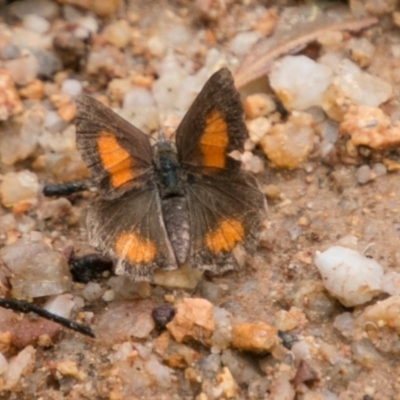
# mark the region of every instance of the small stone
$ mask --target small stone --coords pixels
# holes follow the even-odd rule
[[[314,106],[319,106],[322,100],[322,96],[330,83],[333,76],[332,70],[327,66],[320,64],[305,56],[302,55],[298,56],[287,56],[280,59],[273,64],[270,74],[270,83],[272,87],[284,106],[288,110],[305,110]],[[312,81],[308,78],[312,76]]]
[[[23,107],[16,90],[10,73],[4,69],[0,69],[0,121],[5,121],[12,116],[19,114],[23,111]]]
[[[266,155],[276,167],[291,169],[299,168],[307,159],[315,145],[314,119],[309,114],[296,112],[291,115],[287,122],[274,125],[264,137],[260,143],[263,150]]]
[[[18,383],[22,375],[27,371],[34,367],[36,351],[31,345],[26,347],[18,353],[18,355],[12,358],[9,363],[9,366],[4,377],[4,390],[12,390]]]
[[[232,330],[232,346],[242,351],[263,352],[271,351],[272,347],[276,344],[278,339],[277,334],[277,329],[271,326],[261,322],[257,322],[255,323],[242,323],[234,324]]]
[[[234,378],[236,382],[241,385],[245,384],[259,378],[261,374],[260,368],[255,364],[253,358],[247,354],[242,352],[234,351],[228,348],[222,352],[221,359],[223,365],[228,367]]]
[[[127,276],[112,276],[108,281],[108,285],[113,289],[115,296],[119,299],[128,300],[142,298],[142,299],[150,297],[150,286],[148,282],[134,282]]]
[[[266,196],[268,200],[276,201],[276,200],[280,199],[281,195],[281,191],[278,186],[277,186],[273,184],[268,184],[270,185],[263,185],[261,189],[262,191]]]
[[[58,115],[60,116],[62,120],[66,122],[70,122],[75,118],[76,114],[76,105],[72,103],[61,106],[57,111]]]
[[[168,332],[165,332],[158,337],[158,338],[154,340],[154,345],[156,353],[160,355],[165,363],[172,368],[186,368],[190,366],[197,360],[200,358],[200,354],[198,353],[190,347],[180,343],[178,343],[173,340]]]
[[[352,37],[347,43],[347,47],[350,52],[350,56],[352,60],[358,64],[362,69],[370,65],[375,53],[375,48],[373,44],[369,40],[365,38],[358,38]]]
[[[52,251],[46,243],[35,241],[34,243],[24,239],[20,239],[12,244],[4,247],[0,250],[0,256],[7,266],[12,275],[9,278],[12,288],[12,293],[15,298],[22,299],[39,297],[59,294],[69,290],[71,284],[71,280],[68,266],[66,261],[59,253]]]
[[[30,51],[24,50],[22,53],[20,58],[12,60],[4,61],[4,67],[10,74],[13,82],[18,85],[26,85],[31,83],[35,80],[38,75],[39,71],[39,65],[38,61],[34,55]]]
[[[154,284],[165,287],[172,288],[177,288],[189,290],[195,289],[202,278],[203,272],[199,270],[195,270],[188,265],[185,265],[173,271],[165,271],[160,269],[156,269],[153,276]]]
[[[13,2],[10,6],[10,13],[14,16],[18,18],[23,20],[26,16],[33,15],[38,16],[47,20],[51,20],[55,18],[59,15],[59,6],[54,1],[50,0],[28,0],[21,2]]]
[[[241,57],[245,55],[261,37],[260,33],[256,31],[251,31],[247,32],[241,32],[236,35],[231,41],[229,45],[229,49],[235,56]]]
[[[251,119],[260,117],[265,116],[275,111],[276,105],[273,99],[269,95],[262,93],[258,93],[247,96],[243,104],[245,116]]]
[[[368,302],[374,297],[382,292],[382,287],[383,269],[377,262],[369,258],[363,256],[356,251],[346,248],[338,246],[334,246],[322,253],[317,252],[315,262],[322,276],[323,284],[332,296],[336,298],[345,306],[350,307]]]
[[[63,81],[61,88],[62,93],[66,94],[72,97],[75,97],[82,93],[83,88],[81,82],[75,79],[67,79]]]
[[[362,185],[365,184],[370,181],[375,179],[376,175],[372,169],[367,165],[362,165],[364,166],[359,167],[356,172],[356,176],[358,183]]]
[[[107,42],[121,49],[125,47],[130,43],[131,39],[131,32],[129,24],[126,20],[119,20],[106,26],[105,30],[104,30],[103,34]]]
[[[22,99],[29,99],[38,100],[42,99],[42,98],[44,94],[44,86],[42,81],[38,79],[35,79],[29,84],[19,90],[19,95],[20,95]]]
[[[385,149],[397,147],[400,142],[400,124],[396,123],[392,125],[389,116],[385,115],[381,109],[364,106],[351,106],[345,114],[342,122],[339,127],[339,135],[349,135],[352,143],[356,146],[368,146],[369,148],[381,151]]]
[[[85,380],[86,376],[86,374],[82,371],[80,371],[75,361],[69,360],[58,361],[56,368],[59,373],[64,376],[71,377],[79,381],[81,381]]]
[[[335,318],[333,326],[336,329],[345,337],[350,339],[352,335],[354,330],[354,319],[351,313],[347,312],[346,312],[339,315]]]
[[[335,72],[337,74],[333,79],[331,84],[323,95],[321,106],[329,117],[337,121],[342,121],[344,115],[347,111],[348,107],[352,105],[360,106],[377,107],[388,100],[392,95],[392,88],[390,84],[375,76],[373,76],[363,71],[355,64],[351,61],[346,59],[341,61]]]
[[[10,207],[22,202],[32,202],[36,201],[39,189],[39,184],[37,175],[27,170],[24,170],[19,172],[11,172],[4,175],[0,187],[0,192],[3,206]]]
[[[368,337],[377,348],[383,352],[396,355],[400,353],[400,340],[399,336],[400,330],[400,296],[395,295],[370,306],[365,309],[355,320],[356,337],[363,337],[367,332]]]
[[[69,4],[75,6],[82,7],[83,9],[87,9],[92,11],[100,17],[105,18],[113,16],[122,2],[119,0],[106,0],[98,1],[76,0],[58,0],[58,3],[63,4]]]
[[[38,217],[42,220],[46,220],[50,219],[54,221],[65,221],[65,218],[69,216],[73,212],[73,207],[71,203],[68,199],[61,197],[57,199],[44,201],[40,206],[37,211]]]
[[[258,144],[269,131],[271,128],[271,123],[267,118],[263,117],[259,117],[247,122],[247,127],[251,141],[255,144]]]
[[[86,71],[88,74],[107,78],[123,78],[127,76],[129,72],[126,55],[116,47],[108,45],[108,46],[95,47],[90,51],[86,65]]]
[[[152,311],[152,316],[158,328],[165,328],[168,323],[173,319],[176,313],[176,309],[171,305],[169,304],[165,304],[157,307]]]
[[[213,307],[211,303],[204,299],[196,298],[187,298],[176,305],[176,314],[172,321],[167,324],[166,327],[173,337],[180,343],[189,339],[193,339],[209,346],[211,336],[215,329],[215,323],[213,313]]]
[[[36,14],[27,14],[23,19],[22,23],[24,28],[31,31],[41,34],[43,34],[47,32],[48,31],[50,27],[50,23],[44,18]]]
[[[102,299],[106,302],[111,302],[115,300],[115,292],[112,290],[106,290],[102,296]]]
[[[382,163],[377,163],[375,164],[374,164],[372,169],[374,174],[378,177],[381,176],[386,175],[387,171],[387,170],[386,166]]]
[[[222,398],[237,398],[239,390],[239,388],[232,375],[228,367],[223,367],[220,373],[216,375],[216,380],[217,384],[215,388],[216,391],[221,393]]]
[[[286,332],[295,329],[300,326],[302,326],[307,323],[307,319],[303,312],[295,307],[291,307],[289,311],[283,310],[278,311],[275,315],[275,327],[279,330]]]
[[[92,302],[98,299],[103,295],[104,291],[100,285],[98,283],[94,282],[89,282],[85,287],[82,292],[82,295],[87,301]]]
[[[265,10],[263,13],[257,20],[254,24],[254,29],[261,33],[263,37],[266,37],[270,35],[273,31],[279,18],[279,14],[277,10],[273,7]]]
[[[212,335],[211,340],[212,350],[219,352],[229,347],[232,340],[232,325],[233,317],[231,313],[224,309],[219,307],[214,307],[213,310],[215,325],[215,330]]]
[[[96,335],[100,337],[102,341],[108,344],[113,345],[131,340],[132,336],[138,334],[141,336],[148,335],[155,326],[151,316],[152,309],[155,307],[152,301],[148,299],[143,300],[132,300],[128,302],[110,303],[105,311],[100,317],[99,321],[96,328]],[[143,331],[140,325],[145,322],[143,329]]]

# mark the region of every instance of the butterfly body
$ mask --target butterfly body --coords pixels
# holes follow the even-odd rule
[[[254,252],[257,242],[260,223],[265,215],[265,200],[254,177],[240,168],[240,162],[230,157],[230,153],[235,150],[242,151],[247,132],[243,119],[239,94],[235,90],[230,72],[223,68],[210,78],[177,129],[175,143],[162,139],[152,147],[147,136],[95,100],[86,96],[80,97],[77,102],[77,144],[98,188],[99,196],[89,209],[87,221],[90,243],[117,260],[115,273],[130,275],[135,280],[152,280],[153,268],[171,270],[188,263],[192,268],[220,273],[237,267],[235,252],[237,248],[243,248],[250,253]]]

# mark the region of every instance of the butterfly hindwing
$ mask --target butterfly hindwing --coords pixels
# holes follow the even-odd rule
[[[152,163],[152,150],[148,137],[138,129],[124,120],[111,110],[89,96],[82,95],[77,98],[77,115],[76,119],[77,145],[85,162],[89,169],[102,197],[106,199],[112,199],[118,197],[131,188],[143,186],[154,174]]]
[[[194,268],[212,271],[218,273],[237,268],[237,263],[234,253],[238,245],[249,254],[254,253],[258,240],[260,225],[265,216],[266,206],[265,196],[260,192],[255,178],[246,172],[239,170],[235,172],[227,171],[211,176],[192,173],[192,184],[186,188],[189,213],[191,242],[189,256],[189,264]]]
[[[177,268],[175,256],[166,232],[162,216],[160,199],[156,187],[144,189],[133,189],[118,198],[111,201],[99,199],[93,203],[88,213],[87,224],[91,244],[100,249],[104,250],[118,260],[115,269],[116,275],[128,275],[135,281],[152,281],[152,271],[155,267],[169,270]]]

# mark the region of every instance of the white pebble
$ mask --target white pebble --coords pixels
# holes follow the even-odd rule
[[[335,318],[333,326],[336,329],[345,337],[351,337],[352,334],[354,329],[354,320],[351,313],[347,312],[346,312],[339,315]]]
[[[108,290],[106,291],[105,291],[102,297],[103,300],[107,302],[112,302],[115,298],[115,294],[113,290]]]
[[[326,289],[345,306],[349,307],[365,303],[369,301],[382,291],[383,268],[375,261],[360,254],[356,251],[344,247],[334,246],[322,253],[317,252],[315,259],[316,265],[322,275],[323,283]]]
[[[41,34],[43,34],[47,32],[50,26],[50,23],[44,18],[38,15],[34,14],[29,14],[24,17],[22,22],[25,29]]]
[[[62,92],[73,97],[75,97],[82,93],[82,86],[81,82],[75,79],[67,79],[63,81],[61,89]]]
[[[11,172],[4,175],[0,187],[0,193],[3,205],[9,207],[23,201],[33,201],[36,199],[39,189],[38,177],[33,173],[27,170],[25,170],[18,172]]]
[[[89,302],[94,301],[98,299],[102,296],[103,292],[103,290],[99,284],[95,282],[89,282],[85,287],[82,292],[82,296]]]
[[[242,32],[237,34],[231,41],[229,45],[229,50],[235,55],[240,57],[245,55],[261,37],[260,33],[256,31],[251,31],[247,32]]]
[[[128,90],[124,95],[122,108],[125,110],[129,109],[133,107],[141,106],[145,106],[147,107],[155,105],[155,100],[153,94],[148,89],[138,86],[134,86]]]
[[[286,109],[291,110],[305,110],[313,106],[317,106],[321,104],[322,95],[330,83],[333,75],[332,70],[327,66],[320,64],[305,56],[287,56],[274,63],[270,75],[270,82],[272,87],[283,103]]]
[[[72,298],[72,294],[64,294],[55,296],[47,300],[43,308],[52,313],[65,318],[70,318],[72,310],[75,306],[75,303]]]

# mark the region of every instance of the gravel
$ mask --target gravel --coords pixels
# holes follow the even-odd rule
[[[393,0],[373,1],[329,2],[329,6],[309,6],[286,0],[278,8],[252,0],[243,3],[231,1],[158,2],[151,7],[141,1],[26,0],[0,3],[5,12],[0,18],[0,295],[26,299],[57,314],[92,326],[97,339],[89,339],[38,317],[0,309],[0,397],[12,399],[65,397],[71,398],[238,399],[395,399],[400,390],[397,374],[400,349],[399,207],[400,133],[398,61],[400,43],[397,33],[400,19]],[[64,198],[43,198],[43,185],[89,178],[75,143],[75,97],[82,93],[91,94],[146,133],[157,137],[160,127],[169,139],[210,74],[225,66],[232,70],[240,89],[249,136],[243,154],[231,155],[241,160],[244,169],[254,172],[269,202],[268,219],[262,224],[260,250],[237,271],[214,277],[187,267],[172,272],[156,271],[154,284],[134,282],[106,271],[87,284],[72,282],[67,259],[95,253],[88,243],[83,219],[95,194],[87,191]],[[267,72],[251,82],[252,67],[256,64]],[[326,16],[333,17],[334,24],[323,22]]]

